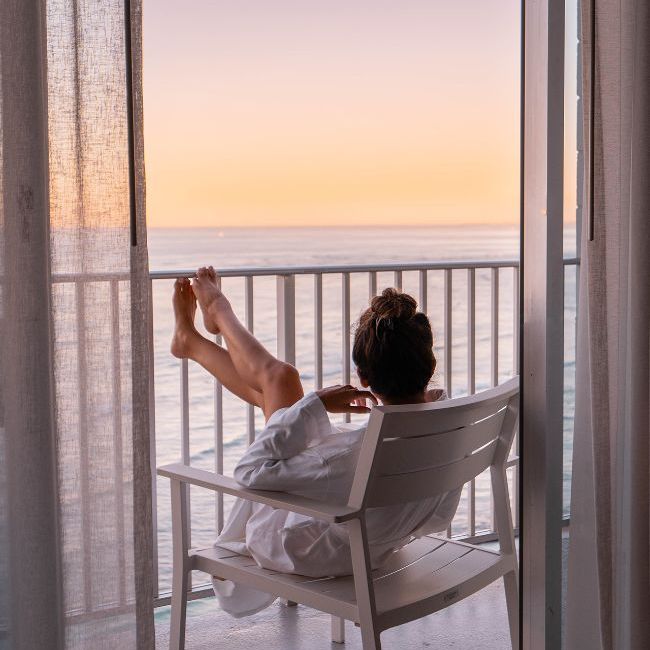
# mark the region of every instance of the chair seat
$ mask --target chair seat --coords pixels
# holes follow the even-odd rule
[[[503,575],[514,567],[514,559],[494,551],[482,549],[469,544],[432,536],[427,536],[416,540],[393,555],[387,563],[373,572],[379,628],[386,629],[419,618],[443,608],[470,595]],[[241,583],[355,622],[359,622],[353,576],[334,578],[314,578],[277,572],[260,568],[253,559],[218,547],[190,551],[192,568]]]

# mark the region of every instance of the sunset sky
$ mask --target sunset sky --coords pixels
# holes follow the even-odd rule
[[[518,218],[519,50],[519,0],[255,0],[159,0],[144,4],[145,126],[149,226],[357,225],[516,222]]]

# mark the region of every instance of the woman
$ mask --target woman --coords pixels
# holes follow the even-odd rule
[[[267,424],[234,469],[234,478],[248,488],[284,491],[332,503],[347,502],[366,425],[331,425],[327,413],[369,413],[368,402],[391,404],[413,404],[442,399],[442,390],[427,390],[436,365],[431,327],[426,315],[418,311],[415,299],[390,288],[374,299],[358,321],[352,355],[363,390],[348,386],[335,386],[305,395],[296,368],[273,357],[239,321],[221,290],[214,269],[202,267],[192,282],[180,278],[175,284],[173,301],[176,323],[171,349],[174,356],[195,360],[237,396],[263,410]],[[353,572],[346,527],[244,500],[237,500],[216,545],[250,556],[263,568],[315,577],[347,575]],[[446,529],[454,514],[461,494],[459,490],[405,505],[368,509],[367,527],[372,566],[377,568],[394,552],[418,536]],[[222,608],[234,616],[247,616],[267,606],[276,598],[217,577],[212,581]],[[202,337],[193,326],[197,300],[201,310],[207,331],[223,335],[228,350]]]

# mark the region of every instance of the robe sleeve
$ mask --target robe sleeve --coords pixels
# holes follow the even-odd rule
[[[332,433],[332,428],[326,411],[320,398],[314,393],[310,393],[295,404],[274,414],[269,420],[265,428],[247,450],[235,468],[234,477],[241,485],[251,488],[303,493],[306,491],[327,494],[328,469],[327,464],[314,447],[327,436]]]

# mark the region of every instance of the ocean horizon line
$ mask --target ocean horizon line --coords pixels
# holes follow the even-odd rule
[[[315,225],[252,225],[230,226],[189,226],[185,225],[173,226],[148,226],[148,230],[219,230],[223,231],[240,230],[321,230],[325,229],[332,230],[362,230],[375,229],[379,230],[394,229],[432,229],[436,228],[454,229],[467,227],[489,229],[496,228],[511,228],[520,226],[518,222],[499,222],[495,223],[475,222],[464,222],[455,224],[448,223],[440,224],[390,224],[368,225],[359,224]]]

